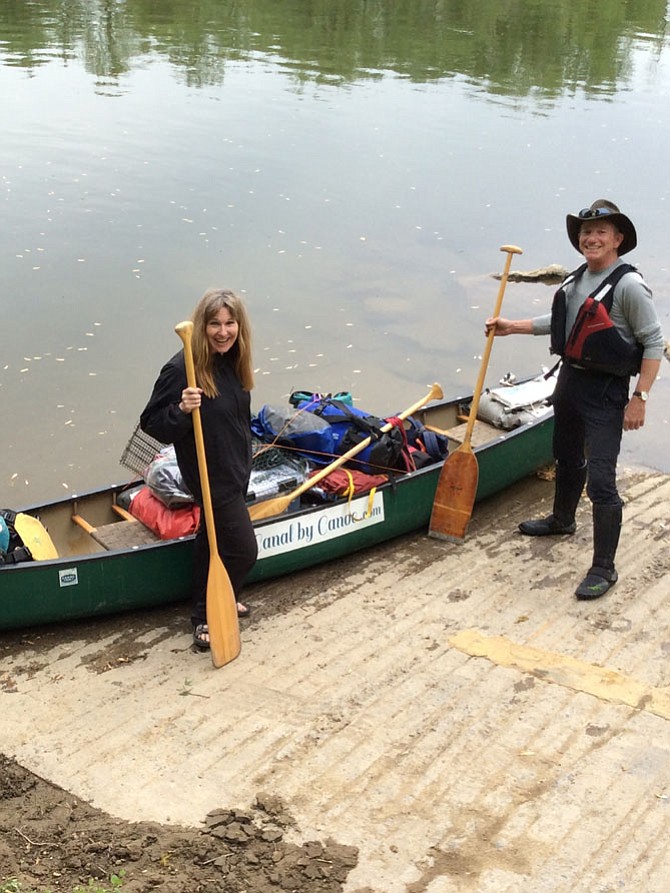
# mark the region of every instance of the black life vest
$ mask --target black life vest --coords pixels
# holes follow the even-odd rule
[[[566,338],[566,323],[567,303],[565,287],[579,278],[588,267],[584,264],[565,278],[554,296],[551,315],[551,352],[559,355],[567,362],[593,371],[625,377],[639,372],[644,347],[638,343],[632,345],[624,339],[612,322],[610,315],[616,285],[625,274],[637,269],[631,264],[621,264],[602,280],[593,294],[587,297],[579,309],[574,325]]]
[[[30,550],[23,542],[15,527],[15,522],[17,513],[9,509],[2,509],[0,512],[6,524],[9,534],[9,543],[7,551],[4,555],[0,552],[0,564],[13,564],[32,560],[32,554]]]

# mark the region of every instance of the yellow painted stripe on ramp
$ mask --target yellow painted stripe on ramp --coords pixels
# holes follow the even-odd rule
[[[638,710],[643,710],[666,719],[670,719],[670,689],[654,687],[612,670],[591,664],[566,656],[515,643],[504,637],[488,637],[473,629],[460,631],[449,639],[450,645],[462,652],[475,657],[482,657],[499,666],[517,669],[528,673],[544,681],[554,683],[578,692],[589,694],[602,700],[625,705]]]

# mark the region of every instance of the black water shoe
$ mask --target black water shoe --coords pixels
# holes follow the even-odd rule
[[[543,519],[523,521],[519,525],[519,529],[522,534],[529,536],[570,535],[575,533],[576,529],[576,525],[574,521],[569,524],[565,524],[559,521],[552,514]]]
[[[210,642],[208,625],[205,623],[199,623],[194,626],[193,639],[193,648],[198,651],[202,652],[210,650]]]
[[[575,593],[577,600],[592,600],[602,596],[617,582],[618,576],[617,571],[594,566],[589,571],[584,579],[576,589]]]

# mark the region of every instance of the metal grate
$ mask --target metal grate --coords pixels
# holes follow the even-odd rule
[[[139,475],[144,476],[149,465],[165,445],[143,432],[138,423],[126,445],[119,461],[121,465]]]
[[[144,477],[148,467],[157,455],[167,445],[144,433],[138,423],[124,449],[119,461],[121,465],[139,475]],[[298,457],[291,457],[281,447],[264,443],[254,437],[252,441],[252,466],[255,471],[262,471],[287,465],[303,470],[306,463]]]

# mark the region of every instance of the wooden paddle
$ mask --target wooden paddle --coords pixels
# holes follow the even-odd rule
[[[213,665],[218,668],[235,659],[240,654],[241,644],[236,599],[230,579],[218,553],[216,534],[200,413],[197,407],[192,413],[198,466],[209,549],[209,565],[206,595],[206,612],[210,641],[210,649]],[[188,387],[197,387],[191,342],[193,326],[192,321],[184,321],[175,326],[175,331],[183,343]]]
[[[283,513],[294,500],[326,477],[333,471],[351,459],[367,447],[372,441],[372,437],[367,437],[353,448],[340,456],[330,464],[305,481],[290,493],[267,500],[262,501],[249,506],[249,512],[251,519],[255,521],[271,517]],[[430,401],[440,399],[444,396],[440,384],[434,383],[427,395],[409,408],[396,417],[404,419],[417,411]],[[380,428],[380,432],[386,432],[392,429],[393,425],[388,423]]]
[[[462,542],[472,514],[478,483],[479,468],[477,460],[471,446],[471,441],[494,336],[494,329],[488,333],[486,345],[477,382],[473,396],[463,441],[460,447],[448,456],[444,463],[435,494],[429,529],[430,536],[457,543]],[[521,249],[512,245],[504,245],[499,249],[508,254],[501,280],[493,316],[499,316],[513,255],[523,253]]]
[[[48,560],[58,558],[58,552],[48,532],[39,519],[25,513],[17,513],[14,522],[14,527],[24,544],[29,550],[34,560]]]

